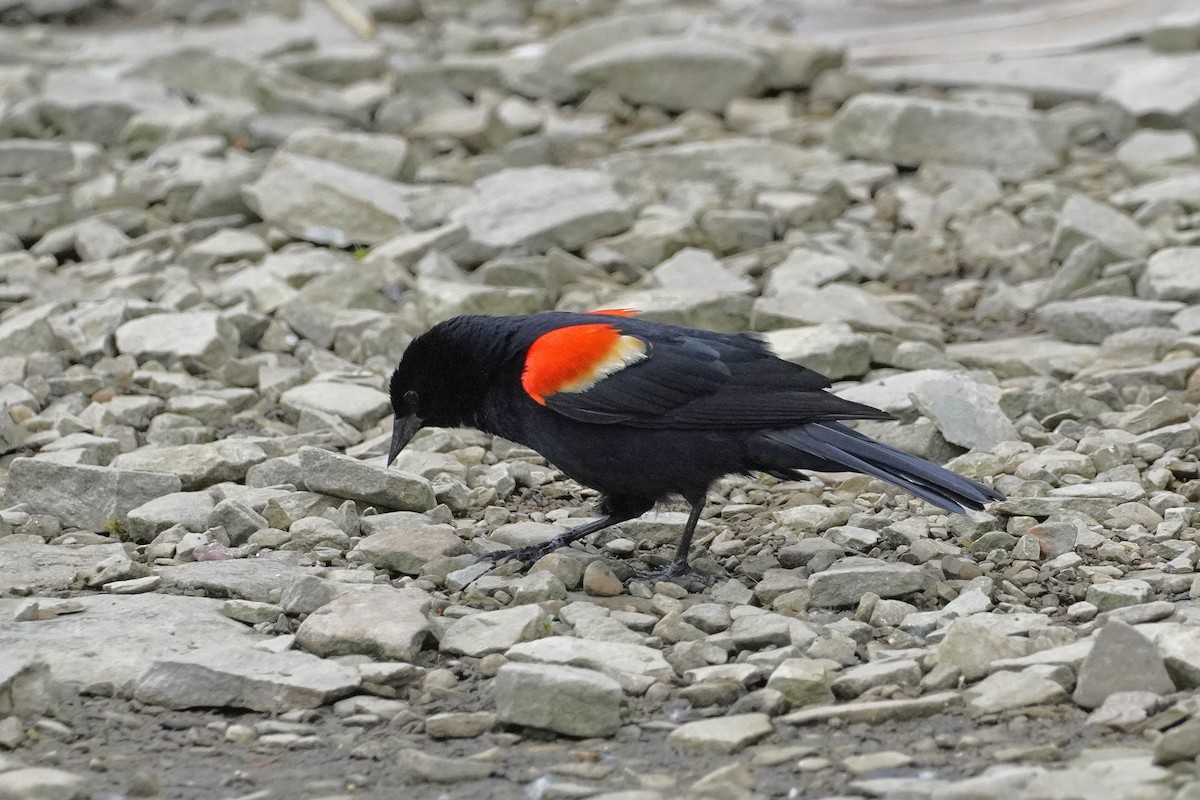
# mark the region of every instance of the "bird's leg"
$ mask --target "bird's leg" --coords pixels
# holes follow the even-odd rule
[[[547,554],[552,552],[590,534],[639,516],[647,510],[649,506],[635,505],[610,501],[605,504],[606,515],[598,519],[573,528],[544,542],[519,548],[497,551],[480,556],[479,561],[492,561],[498,563],[514,560],[530,564]]]
[[[703,582],[710,583],[715,580],[717,576],[701,575],[687,562],[691,543],[702,511],[706,500],[702,497],[688,500],[691,506],[689,516],[672,561],[663,567],[636,575],[639,579],[648,580],[664,580],[683,575],[691,575]]]

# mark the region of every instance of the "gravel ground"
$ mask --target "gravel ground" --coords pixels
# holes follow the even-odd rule
[[[0,0],[0,631],[0,799],[370,797],[662,800],[693,797],[1098,800],[1200,799],[1200,460],[1200,16],[1185,3],[1136,25],[1132,40],[1079,53],[1112,79],[1082,82],[1061,59],[1005,79],[959,72],[913,85],[818,31],[823,3],[503,0],[209,3]],[[891,411],[900,422],[858,424],[862,431],[992,486],[1008,497],[982,512],[952,516],[861,475],[727,478],[711,491],[692,561],[716,580],[643,583],[634,570],[667,562],[686,515],[670,505],[521,568],[478,563],[482,554],[541,541],[592,516],[594,497],[527,448],[467,430],[424,430],[389,471],[387,376],[415,334],[456,314],[635,308],[650,319],[764,335],[780,355],[830,375],[840,395]],[[1000,19],[1015,2],[978,5]]]

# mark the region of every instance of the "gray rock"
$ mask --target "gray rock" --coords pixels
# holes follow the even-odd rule
[[[812,576],[809,581],[812,605],[819,607],[837,607],[855,605],[867,592],[873,592],[883,598],[899,597],[920,590],[924,581],[924,573],[919,567],[901,563],[891,563],[869,558],[849,557],[840,560],[828,569]]]
[[[1079,705],[1088,709],[1098,708],[1111,695],[1120,692],[1150,692],[1161,696],[1175,691],[1175,686],[1154,644],[1134,627],[1116,619],[1111,619],[1096,633],[1095,644],[1081,665],[1073,699]]]
[[[505,654],[512,661],[567,665],[599,670],[617,680],[626,691],[636,690],[640,693],[657,680],[674,680],[675,672],[660,650],[642,645],[592,641],[564,636],[551,636],[545,638],[519,643],[510,648]]]
[[[774,729],[769,716],[761,713],[737,714],[684,723],[669,734],[667,741],[703,750],[709,750],[724,754],[735,753],[773,733]]]
[[[1175,625],[1163,622],[1160,630],[1154,634],[1154,640],[1172,678],[1179,689],[1193,689],[1200,688],[1200,631],[1190,625]]]
[[[745,330],[748,326],[753,302],[749,297],[705,288],[684,289],[670,288],[635,290],[622,293],[609,301],[617,307],[638,309],[640,317],[664,323],[697,327],[726,332],[737,332]]]
[[[214,598],[235,598],[264,603],[278,602],[293,584],[311,576],[309,571],[285,562],[272,559],[230,559],[187,563],[157,568],[157,574],[163,579],[163,587],[171,592],[199,593]]]
[[[1020,658],[1028,653],[1027,640],[1001,635],[987,630],[965,619],[958,619],[953,622],[937,648],[937,665],[956,668],[967,681],[974,681],[992,672],[994,662],[1005,659]]]
[[[226,481],[240,482],[244,479],[249,468],[267,458],[266,453],[257,445],[246,440],[227,439],[216,442],[168,447],[146,447],[118,456],[111,464],[112,468],[126,471],[135,470],[146,472],[174,474],[181,482],[184,490],[191,491]]]
[[[589,88],[604,88],[614,91],[633,104],[658,106],[669,111],[685,111],[692,108],[717,112],[723,111],[729,101],[751,89],[763,72],[763,60],[747,48],[741,48],[725,42],[693,36],[655,36],[635,39],[615,44],[576,61],[569,69],[571,76]]]
[[[467,551],[462,540],[450,525],[402,525],[372,534],[362,539],[355,547],[352,554],[379,568],[410,575],[420,575],[425,564],[436,558],[459,555]]]
[[[0,657],[0,718],[11,716],[30,718],[61,713],[60,704],[64,694],[63,689],[52,679],[48,664],[25,655],[9,652]]]
[[[357,670],[298,651],[273,653],[253,648],[206,647],[188,654],[158,659],[138,677],[133,696],[141,702],[172,708],[239,708],[276,713],[299,708],[315,708],[353,692],[362,681]]]
[[[240,337],[236,327],[217,312],[197,311],[191,312],[152,314],[125,322],[115,332],[116,347],[119,353],[132,355],[140,361],[155,360],[171,363],[180,361],[197,362],[211,369],[218,368],[237,355]]]
[[[9,505],[26,504],[32,513],[53,515],[65,524],[97,532],[108,532],[110,525],[119,523],[131,510],[153,499],[180,491],[182,483],[178,476],[124,468],[57,464],[33,459],[17,458],[10,466],[5,498]]]
[[[1138,282],[1138,293],[1143,296],[1166,301],[1180,301],[1193,304],[1200,301],[1200,247],[1168,247],[1155,252],[1147,262],[1146,268]]]
[[[431,325],[454,316],[469,314],[521,315],[549,309],[550,302],[547,292],[541,288],[523,287],[491,286],[422,277],[417,282],[416,298],[426,323]]]
[[[124,520],[123,530],[130,540],[141,543],[147,543],[164,530],[178,524],[190,531],[202,532],[207,530],[209,518],[214,506],[213,498],[206,492],[181,492],[166,495],[147,502],[129,511]]]
[[[886,685],[916,685],[921,680],[921,671],[919,665],[911,659],[896,659],[892,660],[875,661],[852,667],[841,674],[833,682],[831,688],[837,697],[843,699],[856,698],[873,688]]]
[[[1095,362],[1098,352],[1097,347],[1065,343],[1046,336],[1022,336],[981,342],[952,343],[945,348],[947,355],[969,368],[987,369],[999,378],[1041,374],[1069,377]]]
[[[424,783],[449,784],[471,781],[480,781],[494,774],[497,769],[496,765],[481,761],[475,761],[465,757],[445,757],[407,748],[401,750],[397,757],[397,761],[409,774],[409,782],[416,784]]]
[[[1167,765],[1194,760],[1200,753],[1200,719],[1191,719],[1167,731],[1154,744],[1154,764]]]
[[[1065,701],[1069,698],[1062,686],[1051,679],[1028,670],[1021,672],[1000,671],[994,673],[964,693],[969,713],[988,714],[1032,706],[1044,706]]]
[[[785,328],[841,322],[856,330],[896,333],[907,330],[910,325],[894,313],[883,298],[852,285],[837,283],[815,288],[795,288],[785,295],[764,296],[755,301],[753,309],[752,326],[754,330],[763,331]]]
[[[870,368],[871,362],[870,342],[867,337],[854,331],[845,323],[827,323],[814,326],[773,330],[764,337],[778,356],[786,360],[803,365],[834,380],[864,375]]]
[[[1062,260],[1077,246],[1086,241],[1095,241],[1116,258],[1134,259],[1145,257],[1150,251],[1151,243],[1147,234],[1137,223],[1118,210],[1080,194],[1070,196],[1059,214],[1051,246],[1053,259]]]
[[[54,332],[48,320],[63,308],[59,303],[44,303],[25,308],[16,309],[6,314],[0,322],[0,345],[6,355],[16,356],[42,352],[54,352],[58,346]],[[0,210],[0,224],[4,221]]]
[[[398,181],[410,180],[413,176],[415,164],[414,154],[407,140],[397,136],[350,131],[335,131],[322,128],[305,128],[292,133],[280,146],[280,150],[331,162],[353,170],[376,175],[387,180]]]
[[[234,546],[244,545],[251,535],[270,526],[265,518],[246,503],[235,498],[228,498],[216,504],[212,509],[206,522],[206,527],[223,527]]]
[[[328,495],[360,501],[390,509],[413,511],[427,511],[436,504],[432,487],[424,478],[368,464],[360,460],[316,448],[301,448],[300,455],[305,482],[310,490]]]
[[[577,250],[590,241],[625,230],[633,220],[633,206],[617,192],[612,178],[598,171],[547,167],[505,169],[477,181],[469,198],[450,213],[451,220],[466,225],[470,241],[464,246],[479,262],[502,251],[543,252],[557,246],[569,251]]]
[[[710,251],[690,247],[682,249],[650,271],[643,280],[643,284],[649,287],[692,290],[701,285],[707,290],[738,294],[748,293],[754,289],[754,282],[729,270]]]
[[[68,140],[80,140],[105,145],[117,144],[127,122],[137,113],[158,110],[179,111],[184,109],[183,101],[170,95],[163,86],[149,81],[128,77],[118,77],[113,71],[81,68],[50,70],[45,79],[38,105],[41,116]]]
[[[853,97],[835,116],[830,139],[834,146],[848,155],[889,161],[904,166],[915,166],[930,161],[983,167],[1005,181],[1022,181],[1060,166],[1067,143],[1065,132],[1044,115],[1020,108],[974,105],[921,98],[876,94],[863,94]]]
[[[193,271],[205,272],[220,264],[237,261],[259,261],[269,253],[270,249],[260,236],[244,231],[227,229],[219,231],[208,237],[185,248],[179,257],[180,263]]]
[[[1200,129],[1200,84],[1197,79],[1200,55],[1175,55],[1144,59],[1125,65],[1118,69],[1113,80],[1108,83],[1102,97],[1124,109],[1147,127],[1168,128],[1188,127],[1193,133]]]
[[[620,713],[623,694],[619,685],[612,679],[596,671],[561,665],[510,663],[501,667],[493,682],[497,718],[503,723],[538,728],[577,737],[605,737],[614,735],[620,726]]]
[[[338,416],[359,430],[365,430],[376,423],[391,410],[390,400],[386,394],[374,388],[357,384],[317,381],[288,389],[280,396],[280,403],[297,416],[307,409]]]
[[[63,770],[41,767],[14,767],[0,773],[0,798],[7,800],[76,800],[88,794],[87,783],[85,778]]]
[[[1168,327],[1175,315],[1184,308],[1182,303],[1121,297],[1095,297],[1047,303],[1037,311],[1037,319],[1051,333],[1061,339],[1071,342],[1097,344],[1115,332],[1143,327]]]
[[[1179,130],[1167,131],[1142,129],[1136,131],[1122,142],[1114,152],[1115,158],[1132,171],[1144,174],[1155,167],[1172,162],[1183,161],[1194,158],[1198,153],[1197,141],[1193,135],[1186,131]]]
[[[829,662],[822,660],[798,658],[784,660],[771,674],[766,686],[780,692],[792,708],[799,708],[804,706],[831,703],[834,699],[830,686],[832,678]]]
[[[1020,438],[1014,426],[999,404],[999,388],[975,381],[965,374],[950,374],[943,377],[931,377],[915,386],[911,393],[912,401],[923,414],[931,419],[948,442],[968,448],[988,451],[1005,441],[1014,441]]]
[[[342,247],[353,244],[375,244],[410,230],[409,222],[413,215],[410,201],[419,194],[414,189],[365,172],[321,159],[279,150],[273,157],[257,181],[241,190],[244,201],[263,219],[282,228],[299,239]]]
[[[481,657],[490,653],[502,653],[517,643],[534,639],[548,632],[550,618],[538,605],[522,605],[509,608],[466,616],[453,623],[442,636],[440,646],[441,651],[475,657]]]
[[[1151,587],[1147,582],[1139,579],[1123,579],[1094,584],[1088,587],[1086,598],[1087,602],[1094,604],[1101,612],[1109,611],[1118,608],[1135,605],[1147,602],[1151,593]]]
[[[361,654],[380,659],[413,662],[431,632],[426,615],[432,602],[428,594],[416,589],[394,589],[390,587],[378,587],[373,589],[346,593],[308,615],[296,633],[296,642],[307,650],[322,656]]]
[[[231,649],[253,645],[261,636],[221,614],[222,602],[206,598],[158,594],[112,595],[96,594],[77,598],[83,612],[61,615],[31,623],[10,621],[18,599],[0,599],[0,652],[18,652],[47,663],[55,680],[91,686],[105,684],[123,694],[137,677],[156,659],[182,655],[203,647]]]

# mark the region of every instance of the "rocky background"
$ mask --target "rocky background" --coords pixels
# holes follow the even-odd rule
[[[0,0],[0,553],[0,799],[397,797],[664,800],[668,798],[985,798],[1197,800],[1200,732],[1200,465],[1200,14],[1191,2],[1078,0],[1063,20],[1035,2],[890,4],[770,0],[431,0],[313,1]],[[684,516],[668,508],[520,569],[476,563],[481,553],[542,540],[590,515],[592,496],[527,449],[471,431],[427,430],[389,471],[386,377],[412,336],[450,315],[629,306],[652,318],[723,330],[761,330],[781,354],[833,376],[842,392],[901,418],[861,429],[994,486],[1009,496],[983,513],[951,517],[869,477],[823,474],[802,482],[732,478],[718,485],[699,529],[697,565],[718,578],[712,586],[630,581],[633,567],[667,560]]]

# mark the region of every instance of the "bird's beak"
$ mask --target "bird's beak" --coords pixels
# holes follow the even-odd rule
[[[387,463],[389,467],[399,454],[422,426],[423,420],[414,414],[405,416],[395,415],[393,433]]]

